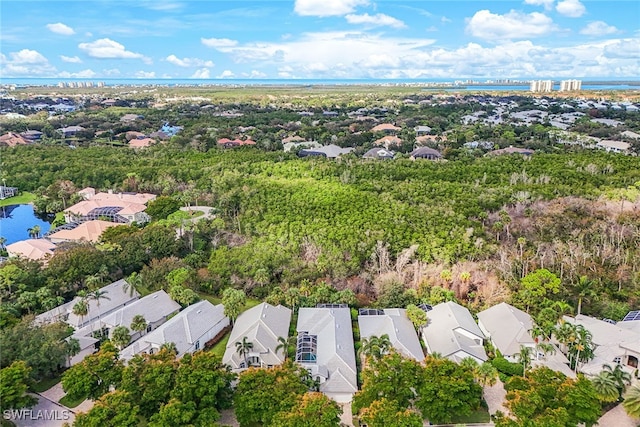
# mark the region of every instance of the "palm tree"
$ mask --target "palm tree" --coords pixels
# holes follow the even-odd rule
[[[276,356],[279,351],[282,351],[284,359],[288,358],[287,357],[289,346],[293,343],[296,338],[296,337],[291,336],[293,337],[286,338],[282,337],[278,337],[278,344],[275,349]]]
[[[83,324],[84,317],[88,314],[89,309],[89,305],[86,299],[82,298],[73,306],[72,310],[73,314],[80,317],[80,326],[84,325]]]
[[[600,400],[603,402],[613,402],[617,400],[619,396],[619,392],[617,386],[615,382],[607,372],[603,371],[591,380]]]
[[[640,418],[640,383],[636,383],[628,389],[624,396],[624,400],[622,404],[625,409],[630,416],[636,418]]]
[[[5,246],[7,239],[4,237],[0,236],[0,249],[4,249],[5,247]]]
[[[602,372],[611,379],[614,383],[618,391],[618,399],[621,399],[624,392],[626,388],[631,382],[632,377],[631,374],[625,371],[620,364],[616,364],[614,369],[609,364],[604,364]]]
[[[593,297],[597,295],[593,288],[594,282],[585,275],[580,277],[577,283],[574,287],[574,290],[578,297],[577,315],[580,315],[582,306],[583,299],[588,301]]]
[[[32,227],[27,229],[29,236],[36,239],[40,237],[41,228],[39,225],[35,225]]]
[[[476,359],[470,357],[466,357],[460,362],[460,366],[472,372],[474,372],[478,369],[479,365],[479,364]]]
[[[108,292],[100,290],[101,289],[97,289],[93,291],[92,291],[87,294],[87,298],[91,299],[97,302],[98,312],[99,324],[101,320],[100,301],[103,299],[110,300],[110,297],[107,296]],[[100,327],[102,327],[101,324]]]
[[[498,376],[498,372],[496,368],[489,362],[484,362],[478,367],[475,373],[476,379],[478,383],[484,386],[491,386],[497,383]]]
[[[527,378],[526,377],[526,373],[527,369],[531,366],[531,361],[534,351],[532,347],[521,345],[520,350],[516,357],[523,366],[523,377]]]
[[[130,331],[126,326],[117,326],[113,331],[111,339],[112,343],[121,350],[128,345],[131,340]]]
[[[243,338],[241,342],[240,341],[235,343],[236,348],[236,352],[242,357],[244,358],[245,365],[248,369],[248,360],[247,356],[249,352],[253,349],[253,343],[249,341],[247,337],[243,337]]]
[[[130,325],[131,330],[138,333],[140,337],[144,331],[146,330],[148,325],[143,315],[138,314],[134,316]]]
[[[160,347],[160,351],[165,351],[176,354],[178,353],[176,345],[174,342],[166,342],[168,343],[163,343]]]
[[[366,358],[372,357],[375,360],[381,359],[391,348],[391,343],[388,335],[385,334],[379,337],[375,336],[368,337],[362,340],[362,345],[360,351],[362,355]]]
[[[81,349],[80,350],[80,345],[78,340],[75,338],[69,338],[66,342],[65,353],[66,351],[67,359],[67,363],[70,367],[71,365],[71,361],[72,357],[79,353]]]
[[[142,285],[142,277],[138,273],[134,272],[124,280],[123,289],[124,292],[128,292],[130,296],[133,296],[136,291],[139,295]]]

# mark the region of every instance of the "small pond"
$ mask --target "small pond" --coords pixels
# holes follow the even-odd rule
[[[50,229],[51,225],[49,222],[35,214],[33,206],[29,204],[23,204],[19,205],[11,205],[0,208],[0,235],[6,239],[5,245],[30,238],[28,230],[36,225],[40,227],[40,236],[44,235]]]

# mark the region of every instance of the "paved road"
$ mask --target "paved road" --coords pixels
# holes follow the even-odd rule
[[[18,427],[61,427],[66,423],[72,424],[75,418],[74,413],[67,408],[42,396],[33,395],[38,398],[38,402],[30,411],[24,410],[11,419]]]

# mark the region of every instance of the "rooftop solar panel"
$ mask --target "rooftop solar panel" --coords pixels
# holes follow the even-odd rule
[[[622,321],[633,321],[640,320],[640,310],[633,310],[635,311],[630,311],[623,319]]]

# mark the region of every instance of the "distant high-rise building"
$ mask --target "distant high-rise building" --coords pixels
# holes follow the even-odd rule
[[[553,81],[551,80],[532,80],[530,83],[530,91],[533,92],[551,92],[553,88]]]
[[[582,81],[580,80],[564,80],[560,82],[560,91],[577,91],[581,90]]]

